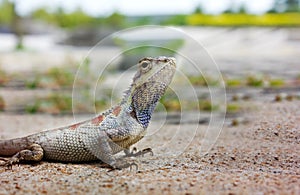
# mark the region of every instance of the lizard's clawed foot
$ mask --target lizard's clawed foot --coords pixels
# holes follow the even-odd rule
[[[116,164],[112,165],[110,170],[108,171],[110,172],[116,170],[120,170],[126,168],[130,167],[128,168],[130,168],[130,172],[133,168],[133,167],[137,168],[135,169],[138,170],[138,165],[135,163],[129,163],[122,161],[118,161]]]
[[[138,152],[136,147],[134,147],[131,152],[127,152],[125,156],[126,157],[132,157],[143,156],[148,153],[150,153],[151,156],[155,155],[154,154],[151,148],[147,148],[140,151],[139,150]]]
[[[8,168],[8,169],[12,169],[12,165],[15,164],[19,164],[20,160],[20,156],[19,158],[18,154],[14,155],[13,157],[9,158],[2,158],[1,156],[0,160],[4,162],[0,163],[0,166],[4,166]]]
[[[4,161],[4,163],[0,163],[0,166],[6,166],[10,169],[12,169],[12,165],[17,164],[19,164],[20,161],[40,161],[43,157],[43,150],[40,145],[36,144],[33,144],[29,146],[28,149],[22,150],[13,156],[9,158],[0,158],[1,161]]]

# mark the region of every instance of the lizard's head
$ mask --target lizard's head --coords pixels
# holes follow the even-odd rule
[[[133,79],[130,92],[131,102],[131,115],[146,129],[151,119],[151,116],[156,105],[159,100],[164,93],[171,82],[173,77],[176,70],[176,63],[175,58],[169,57],[163,57],[151,58],[147,57],[140,60],[138,66],[138,70],[136,74]]]

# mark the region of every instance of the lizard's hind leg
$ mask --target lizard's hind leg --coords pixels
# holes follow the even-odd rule
[[[43,157],[44,152],[41,146],[37,144],[33,144],[29,146],[28,149],[22,150],[10,158],[0,158],[0,160],[6,161],[3,163],[5,164],[0,164],[2,166],[6,166],[10,167],[14,164],[16,164],[20,162],[21,161],[41,161]]]

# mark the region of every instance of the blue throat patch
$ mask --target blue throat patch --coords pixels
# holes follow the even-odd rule
[[[147,128],[151,119],[152,114],[156,105],[156,104],[157,103],[153,104],[147,109],[142,110],[137,112],[136,115],[137,113],[137,118],[140,123],[141,123],[144,128]]]
[[[138,87],[137,88],[132,96],[131,113],[130,113],[132,117],[136,118],[137,121],[145,128],[147,128],[149,124],[152,114],[160,98],[165,91],[167,86],[162,84],[162,83],[154,81],[150,81],[152,82],[148,82],[144,83]]]

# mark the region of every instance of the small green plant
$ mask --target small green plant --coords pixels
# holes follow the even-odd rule
[[[25,48],[22,40],[18,41],[18,42],[15,47],[16,52],[17,51],[21,51],[26,49]],[[21,37],[21,39],[22,39],[22,38]]]
[[[181,104],[176,94],[172,91],[168,89],[165,94],[161,97],[160,102],[160,103],[164,105],[165,109],[168,111],[180,111],[181,109]],[[158,110],[160,110],[159,106],[157,109]]]
[[[33,114],[38,112],[54,114],[68,113],[72,111],[72,97],[65,95],[61,95],[53,94],[49,96],[48,97],[37,100],[32,104],[27,106],[26,105],[25,112]]]
[[[70,65],[66,66],[56,67],[53,67],[42,73],[40,72],[36,72],[34,77],[30,79],[23,78],[27,81],[25,81],[25,86],[30,89],[41,88],[52,88],[56,89],[63,88],[68,88],[72,87],[75,79],[75,73],[78,67],[78,63],[77,65],[71,58],[67,58],[65,63]],[[92,75],[88,72],[89,70],[89,59],[86,59],[81,67],[82,68],[80,72],[84,74],[78,76],[76,85],[80,85],[86,87],[88,86],[90,80],[88,76]]]
[[[47,73],[46,74],[47,78],[48,76],[50,81],[51,79],[53,83],[58,87],[69,87],[73,85],[74,78],[74,74],[69,70],[66,68],[62,68],[54,67],[50,69],[49,69]]]
[[[199,100],[199,109],[205,111],[215,111],[219,109],[219,106],[215,104],[211,104],[213,103],[209,100]]]
[[[219,81],[213,78],[208,76],[203,76],[202,74],[197,76],[194,75],[188,76],[188,78],[192,85],[199,86],[217,86],[219,83]]]
[[[191,82],[192,85],[205,86],[206,84],[205,80],[202,78],[204,77],[190,76],[188,77],[190,82]]]
[[[180,111],[181,109],[181,105],[179,100],[177,99],[170,99],[172,100],[167,100],[169,101],[162,102],[165,107],[167,111]]]
[[[35,77],[33,80],[29,80],[25,82],[25,84],[26,88],[31,89],[35,89],[39,87],[40,85],[40,80],[41,80],[39,76]]]
[[[72,108],[72,97],[64,95],[59,95],[53,94],[55,95],[52,95],[47,99],[49,102],[50,103],[61,112],[63,113],[66,112],[71,112]]]
[[[228,79],[224,82],[226,82],[226,86],[229,87],[238,87],[242,86],[242,81],[238,79]]]
[[[96,110],[97,112],[101,112],[109,107],[109,102],[105,99],[98,99],[100,100],[96,100],[95,103]]]
[[[30,114],[34,114],[38,112],[40,107],[40,101],[37,101],[32,104],[27,105],[25,108],[25,112]]]
[[[234,103],[231,103],[227,104],[227,109],[226,109],[228,113],[235,113],[240,112],[242,108],[240,104]]]
[[[262,87],[264,83],[263,79],[259,77],[251,75],[247,77],[246,80],[246,84],[247,86],[256,87]]]
[[[285,83],[283,79],[271,79],[269,82],[270,87],[281,87],[285,85]]]

